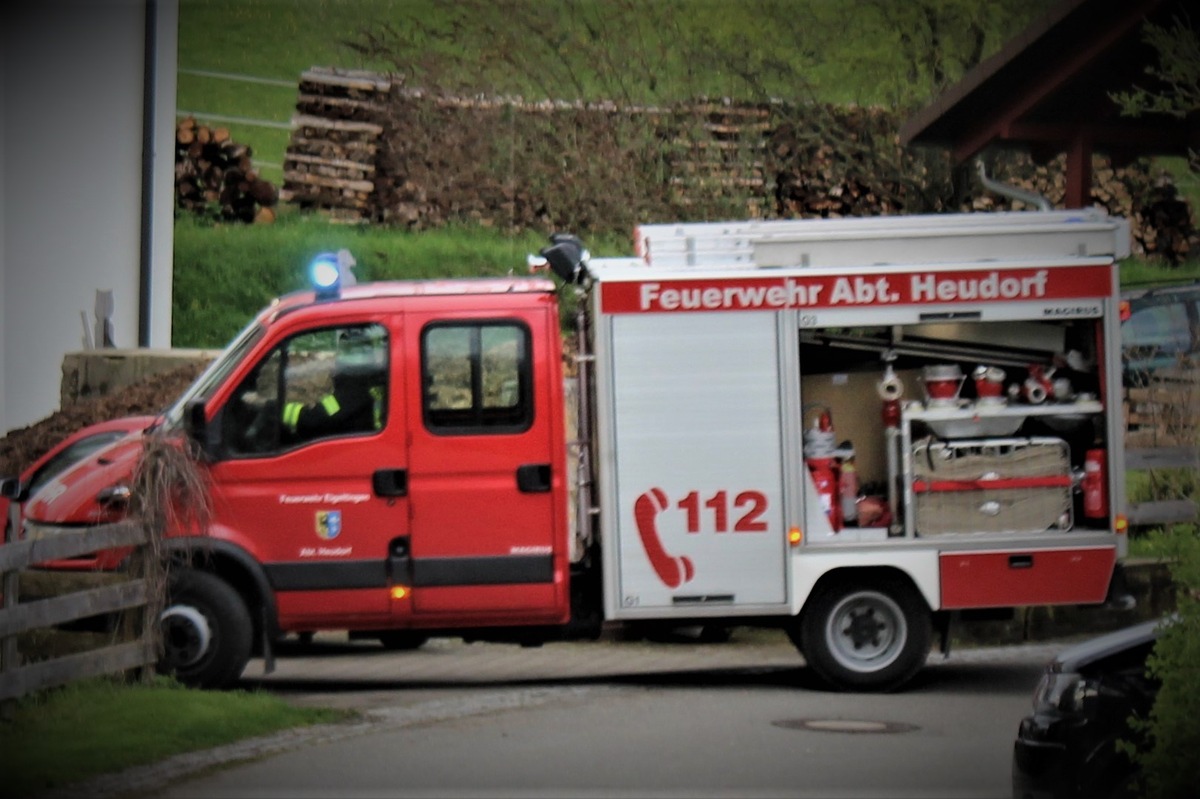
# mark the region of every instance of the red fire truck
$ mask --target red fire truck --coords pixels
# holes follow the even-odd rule
[[[591,260],[577,239],[559,235],[532,263],[557,275],[337,285],[337,268],[317,288],[281,298],[262,311],[147,435],[186,436],[197,444],[213,501],[209,527],[165,531],[175,558],[164,621],[164,667],[189,683],[219,687],[237,679],[255,651],[267,658],[281,635],[340,629],[407,649],[438,635],[527,644],[599,634],[604,624],[751,625],[784,628],[813,670],[835,689],[888,690],[904,684],[925,662],[937,632],[946,646],[950,624],[1026,606],[1110,601],[1124,548],[1117,260],[1129,253],[1128,223],[1090,210],[795,221],[644,225],[636,231],[634,257]],[[120,519],[142,443],[135,435],[89,457],[42,489],[25,504],[24,536],[47,536]],[[563,347],[558,297],[577,301],[576,327]],[[115,567],[123,553],[99,553],[91,565]]]

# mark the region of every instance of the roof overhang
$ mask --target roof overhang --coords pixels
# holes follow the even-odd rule
[[[1111,97],[1112,92],[1129,90],[1136,85],[1150,90],[1160,88],[1145,69],[1157,62],[1158,54],[1142,40],[1142,25],[1146,20],[1169,27],[1176,18],[1188,22],[1186,0],[1064,0],[910,119],[901,127],[900,138],[904,145],[931,145],[947,147],[956,163],[962,163],[991,146],[1026,147],[1041,161],[1071,149],[1106,152],[1118,160],[1139,155],[1158,154],[1185,155],[1189,148],[1200,149],[1200,116],[1194,113],[1182,118],[1163,114],[1125,117]]]

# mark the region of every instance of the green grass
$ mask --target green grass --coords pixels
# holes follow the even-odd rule
[[[526,256],[548,244],[547,238],[537,233],[509,234],[487,228],[452,228],[415,232],[378,227],[338,224],[286,209],[274,225],[213,224],[182,214],[175,224],[172,345],[180,348],[211,348],[223,346],[257,312],[277,296],[305,287],[307,263],[320,252],[348,249],[356,259],[355,277],[362,283],[370,280],[490,276],[526,273]],[[622,255],[632,253],[631,242],[602,240],[588,243],[596,255]]]
[[[1197,525],[1177,524],[1167,528],[1154,528],[1134,530],[1129,534],[1129,546],[1127,558],[1133,560],[1152,560],[1171,561],[1175,556],[1174,546],[1169,539],[1174,536],[1196,538],[1198,531]]]
[[[445,87],[466,93],[517,94],[532,98],[611,100],[654,104],[707,96],[915,107],[932,97],[935,72],[953,80],[982,34],[986,56],[1041,10],[1036,0],[1014,0],[1002,5],[979,0],[943,0],[918,8],[862,0],[742,0],[736,4],[710,0],[461,0],[455,4],[436,0],[182,0],[179,11],[177,107],[191,112],[281,122],[290,120],[297,101],[297,90],[191,73],[201,71],[293,82],[313,66],[402,72],[411,85]],[[288,139],[286,130],[221,122],[237,142],[250,146],[263,176],[277,182]],[[350,44],[363,45],[368,31],[389,40],[387,57],[364,56]]]
[[[178,93],[177,108],[196,116],[199,121],[212,127],[228,128],[232,140],[250,147],[252,159],[261,177],[276,184],[282,184],[282,161],[292,135],[288,129],[217,119],[207,119],[206,114],[289,125],[297,98],[296,78],[287,86],[257,84],[183,72],[178,75]]]
[[[344,44],[378,21],[395,18],[399,9],[408,9],[424,14],[436,14],[439,3],[432,0],[182,0],[179,15],[179,66],[185,68],[254,75],[258,77],[297,80],[301,72],[315,65],[355,68],[382,67],[381,63],[366,63]]]
[[[1120,278],[1122,289],[1129,289],[1192,282],[1200,279],[1200,260],[1191,259],[1174,266],[1158,261],[1148,261],[1132,258],[1122,262],[1120,269]]]
[[[115,680],[91,680],[40,693],[17,702],[14,719],[0,723],[0,749],[5,763],[0,795],[18,797],[68,785],[100,775],[158,761],[179,753],[214,747],[299,726],[342,721],[352,718],[351,714],[334,710],[296,708],[266,693],[193,691],[159,676],[152,684],[124,684]]]
[[[343,43],[357,38],[365,28],[380,20],[394,16],[397,7],[419,3],[434,13],[437,4],[423,0],[183,0],[180,6],[178,67],[177,108],[195,113],[199,118],[206,114],[288,123],[296,107],[299,75],[314,66],[383,70],[385,63],[364,61]],[[212,122],[214,126],[228,127],[233,141],[250,146],[262,177],[278,184],[283,182],[281,167],[290,137],[289,131],[238,123]],[[290,88],[191,74],[189,70],[230,74],[292,82]]]

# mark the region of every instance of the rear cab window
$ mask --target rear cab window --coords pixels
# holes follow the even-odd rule
[[[436,434],[456,435],[524,432],[533,422],[531,356],[531,336],[527,327],[518,321],[498,321],[439,323],[431,324],[421,334],[421,361],[423,393],[423,421],[429,431]]]

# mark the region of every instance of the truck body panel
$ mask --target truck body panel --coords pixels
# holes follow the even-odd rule
[[[653,316],[623,315],[604,320],[597,345],[599,406],[598,431],[602,448],[613,455],[602,466],[600,484],[607,488],[601,520],[609,573],[606,613],[610,618],[637,617],[647,614],[688,615],[698,608],[719,606],[736,613],[786,612],[787,607],[784,395],[780,379],[780,339],[776,314],[752,313],[718,321],[703,313],[665,320]]]
[[[696,580],[709,550],[692,520],[721,521],[719,500],[742,475],[752,475],[773,514],[765,519],[772,539],[785,542],[789,528],[801,531],[802,545],[788,548],[784,605],[797,614],[819,579],[845,569],[892,568],[905,575],[935,611],[1035,604],[1103,602],[1124,538],[1115,533],[1115,515],[1105,520],[1102,535],[1047,510],[1027,521],[1007,508],[988,518],[992,504],[1047,502],[1040,490],[1069,505],[1083,451],[1051,474],[971,475],[969,480],[918,480],[912,454],[920,440],[953,440],[995,451],[998,429],[1006,435],[1060,422],[1068,428],[1083,416],[1111,459],[1105,488],[1117,508],[1124,502],[1120,479],[1119,385],[1113,364],[1119,338],[1115,257],[1128,248],[1121,226],[1093,214],[1057,213],[986,219],[853,220],[640,226],[637,239],[641,258],[592,261],[598,354],[633,353],[599,359],[603,530],[621,556],[609,555],[606,612],[612,618],[646,618],[650,606],[681,618],[772,612]],[[1067,404],[1036,405],[1014,401],[984,405],[965,399],[941,404],[906,398],[899,429],[904,517],[898,528],[833,526],[800,451],[809,392],[838,407],[859,409],[852,428],[882,442],[886,425],[861,418],[862,370],[872,365],[855,351],[897,349],[921,365],[989,359],[993,365],[1018,368],[1067,350],[1068,344],[1087,348],[1098,364],[1094,391]],[[606,383],[604,370],[629,381],[630,361],[641,359],[672,385],[670,421],[689,442],[684,447],[664,431],[663,419],[641,420],[637,399]],[[640,531],[639,505],[656,519],[660,542],[650,546]],[[764,441],[747,434],[756,403],[763,405]],[[747,376],[753,364],[773,362],[772,382]],[[738,335],[742,317],[766,317],[755,334]],[[668,478],[652,478],[650,469],[676,481],[659,495],[640,494]],[[695,343],[690,353],[670,350],[675,335]],[[774,587],[773,560],[766,559],[759,577]],[[704,400],[725,390],[718,410],[706,409]],[[1004,468],[1004,455],[982,459],[988,469]],[[849,360],[829,362],[822,350],[849,354]],[[967,520],[955,533],[937,534],[960,517]],[[787,355],[779,343],[791,337],[801,344]],[[654,602],[644,601],[646,584],[659,589]],[[909,397],[922,391],[919,378],[908,382]],[[934,508],[947,496],[962,507]],[[647,350],[671,352],[658,361]],[[978,585],[967,574],[989,575]],[[1098,545],[1079,547],[1080,535]],[[725,345],[739,354],[722,356]]]

